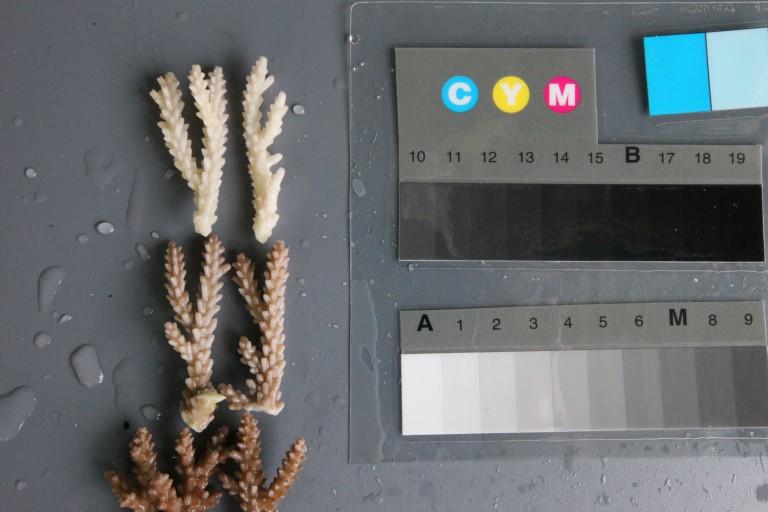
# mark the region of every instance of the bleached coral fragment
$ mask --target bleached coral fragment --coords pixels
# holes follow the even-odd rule
[[[193,65],[189,75],[190,87],[197,111],[197,116],[203,121],[202,166],[198,166],[198,161],[192,154],[191,142],[188,135],[189,125],[185,123],[182,114],[184,106],[178,80],[174,74],[170,72],[158,78],[160,89],[151,91],[150,95],[160,108],[161,120],[158,125],[162,130],[166,145],[174,160],[174,164],[194,192],[195,212],[193,218],[195,230],[204,236],[209,236],[217,219],[216,214],[227,139],[226,86],[221,67],[217,67],[206,78],[199,65]]]
[[[243,127],[249,164],[248,166],[253,186],[253,202],[255,213],[253,228],[256,239],[263,244],[268,240],[279,218],[277,211],[277,201],[285,171],[281,166],[273,173],[271,169],[281,161],[282,154],[271,154],[268,149],[282,130],[283,118],[288,110],[285,93],[281,91],[276,97],[269,110],[266,121],[262,127],[261,119],[262,115],[261,108],[265,91],[274,83],[274,77],[268,76],[267,60],[264,56],[256,61],[248,77],[243,101],[244,115]]]

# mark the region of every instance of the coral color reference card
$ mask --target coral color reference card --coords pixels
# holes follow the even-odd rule
[[[763,302],[759,301],[723,302],[627,304],[405,311],[400,313],[401,349],[402,428],[404,435],[467,434],[725,428],[751,428],[768,426],[768,359]]]
[[[409,260],[678,261],[764,261],[762,169],[761,145],[745,145],[645,144],[598,144],[595,57],[594,49],[424,48],[395,48],[399,152],[399,259]]]

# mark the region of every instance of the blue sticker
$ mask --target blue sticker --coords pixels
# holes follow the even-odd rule
[[[449,110],[460,113],[469,111],[474,107],[477,102],[479,95],[479,89],[473,80],[464,76],[454,76],[446,81],[442,89],[442,101]]]

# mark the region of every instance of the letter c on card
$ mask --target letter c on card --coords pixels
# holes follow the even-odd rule
[[[450,110],[454,112],[466,112],[472,109],[478,101],[479,93],[478,87],[472,79],[464,76],[454,76],[446,81],[442,88],[442,100],[445,106]]]
[[[493,100],[497,107],[502,111],[508,113],[517,113],[524,109],[528,104],[530,97],[530,91],[528,86],[525,81],[518,77],[514,76],[506,76],[498,81],[493,88]]]

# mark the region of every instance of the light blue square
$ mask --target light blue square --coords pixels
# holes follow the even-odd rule
[[[646,73],[650,116],[711,111],[709,83],[707,68],[707,56],[706,39],[704,33],[644,37]]]
[[[768,106],[768,28],[758,28],[707,33],[706,37],[712,106],[712,110],[725,110]]]

